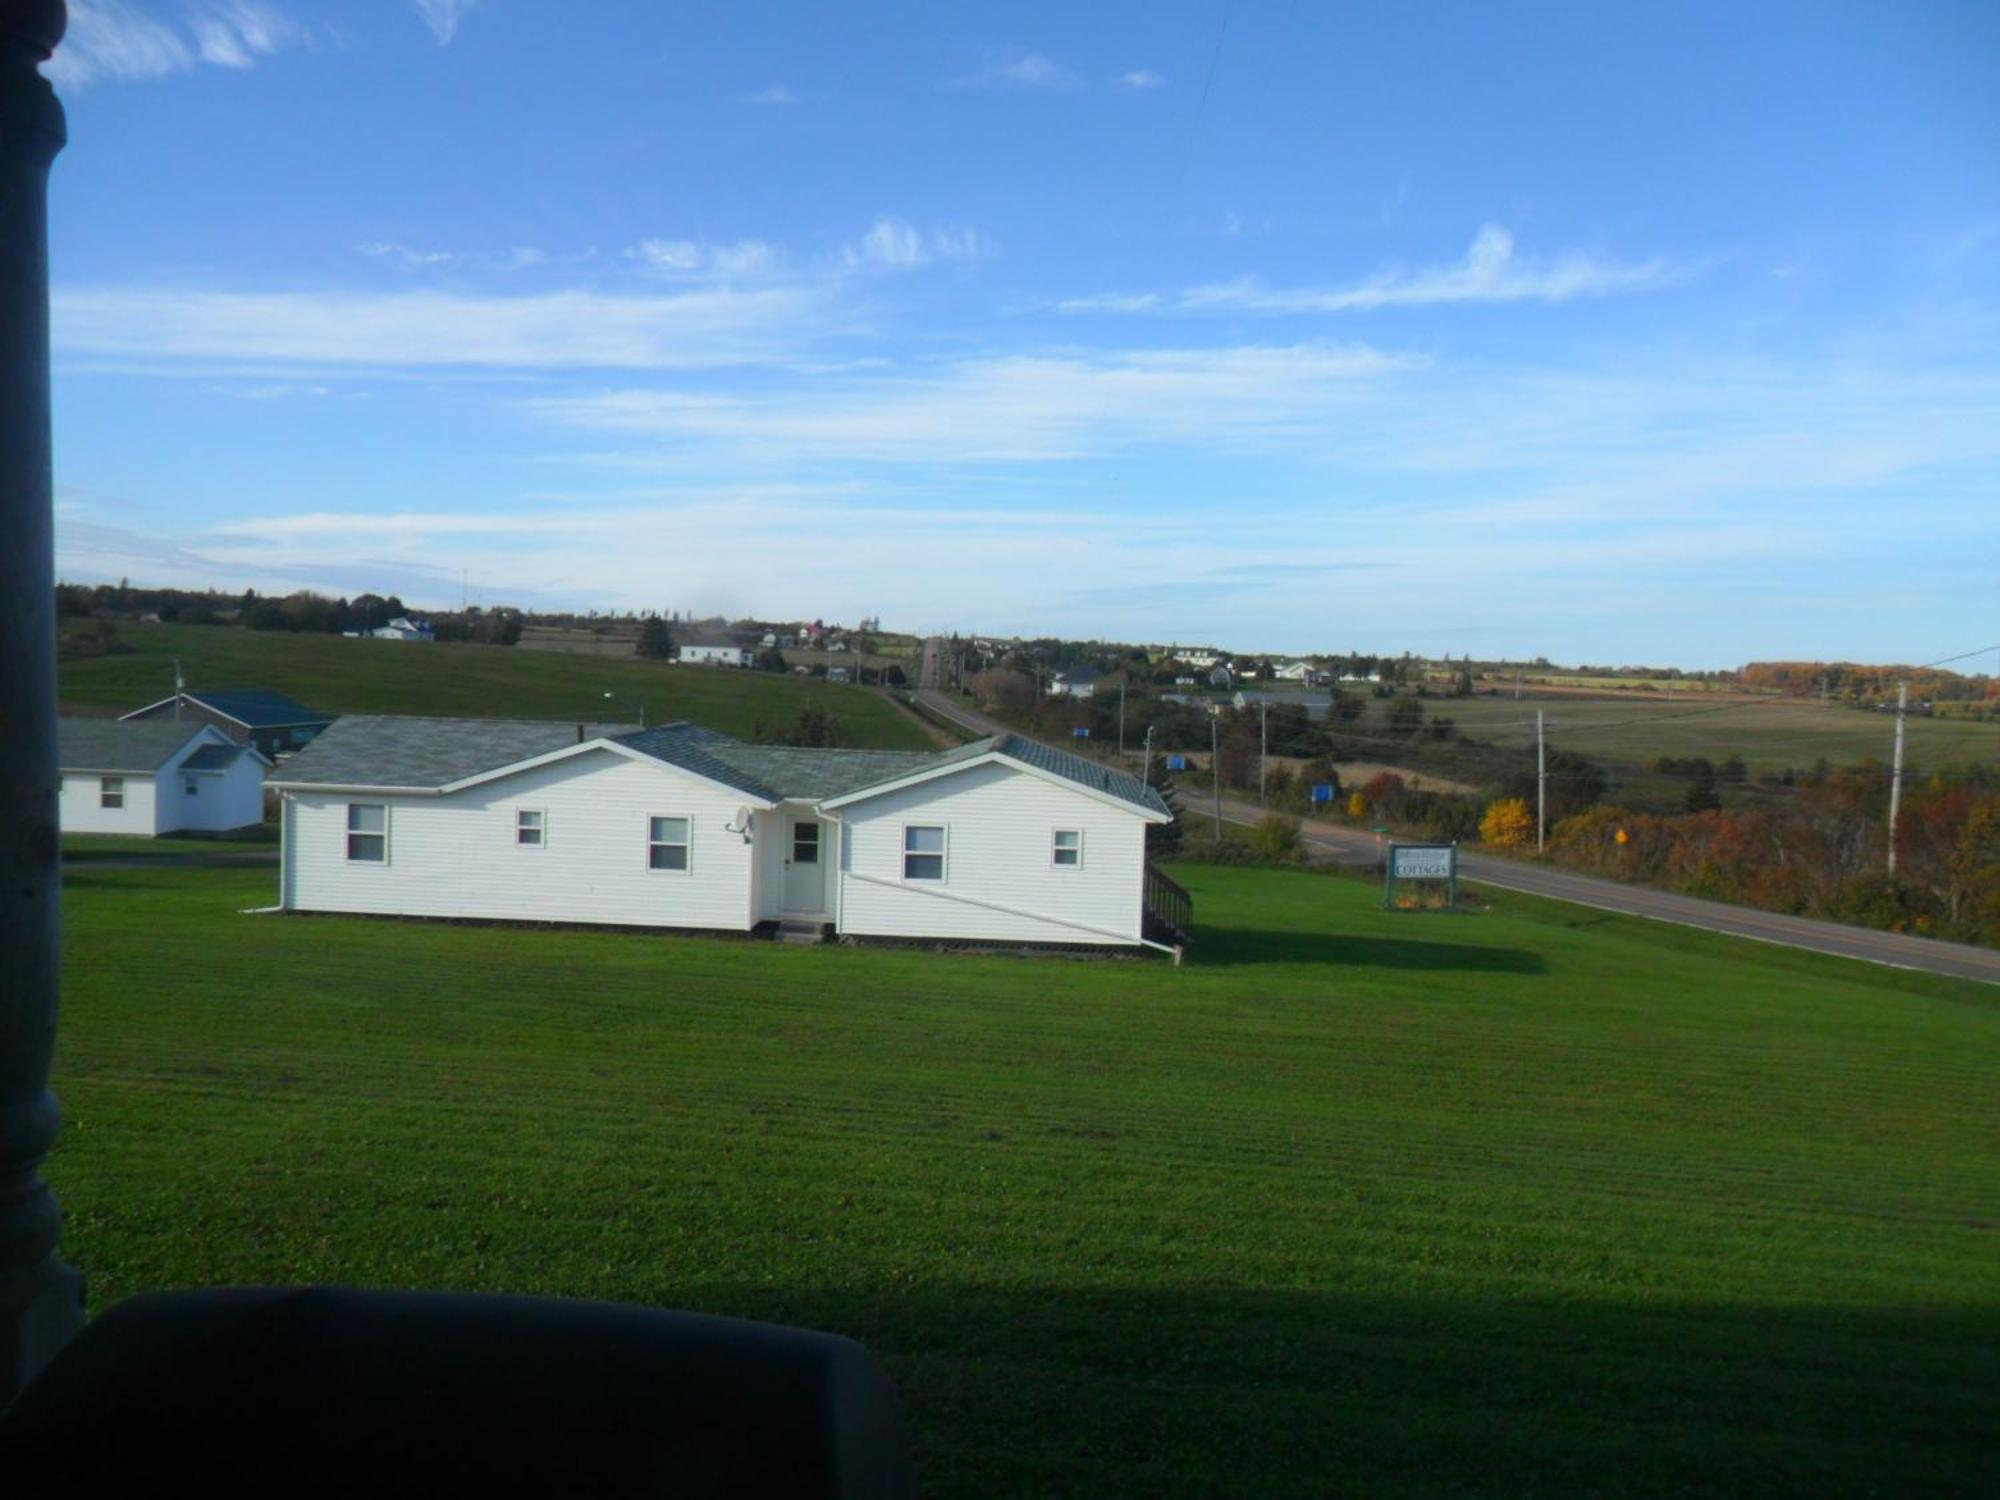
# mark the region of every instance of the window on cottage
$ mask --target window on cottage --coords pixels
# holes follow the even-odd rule
[[[911,825],[904,828],[903,857],[903,879],[908,880],[943,881],[945,873],[946,833],[944,827],[933,825]]]
[[[347,860],[358,862],[386,862],[387,831],[386,826],[386,804],[350,803],[347,808]]]
[[[122,809],[124,805],[124,778],[107,776],[100,779],[100,807],[107,809]]]
[[[198,795],[199,787],[197,779],[192,776],[184,778],[184,791],[185,795],[193,796]]]
[[[530,847],[543,847],[545,840],[545,815],[541,810],[517,810],[516,825],[516,845]]]
[[[690,820],[684,817],[655,817],[649,819],[648,865],[653,870],[687,872],[690,866]]]
[[[1053,834],[1052,851],[1052,864],[1060,868],[1079,868],[1082,862],[1083,836],[1081,830],[1055,830]]]

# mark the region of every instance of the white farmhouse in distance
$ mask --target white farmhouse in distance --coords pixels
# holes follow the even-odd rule
[[[753,650],[725,637],[713,636],[692,636],[678,643],[677,658],[682,664],[714,666],[748,667],[754,664]]]
[[[753,746],[684,722],[645,730],[545,722],[345,716],[289,762],[272,784],[282,795],[281,905],[285,910],[640,926],[742,932],[781,927],[849,937],[973,943],[1175,948],[1190,925],[1188,897],[1147,864],[1145,830],[1172,817],[1159,795],[1136,776],[1012,734],[941,753]]]
[[[427,622],[414,619],[408,616],[397,616],[384,625],[366,632],[371,638],[378,639],[429,643],[435,640],[433,627]]]
[[[113,720],[63,717],[58,721],[59,817],[62,832],[154,837],[177,833],[218,834],[259,825],[263,818],[263,779],[270,762],[250,746],[238,744],[213,724],[169,720]]]

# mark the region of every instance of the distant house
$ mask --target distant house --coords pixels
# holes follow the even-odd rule
[[[125,721],[165,720],[213,724],[233,741],[254,747],[267,761],[274,761],[308,743],[333,721],[333,716],[312,709],[283,694],[260,690],[183,691],[122,716]]]
[[[191,721],[63,718],[58,721],[59,815],[61,831],[152,837],[175,833],[221,833],[260,824],[263,816],[263,777],[270,763],[251,746],[237,743],[213,724]]]
[[[845,683],[851,681],[851,670],[845,666],[829,666],[825,674],[825,680],[830,683]]]
[[[761,646],[766,649],[791,649],[797,645],[797,638],[790,634],[775,632],[766,632],[761,639]]]
[[[1326,696],[1303,691],[1269,691],[1238,691],[1232,696],[1231,705],[1238,709],[1274,708],[1282,706],[1302,708],[1311,720],[1325,720],[1331,711],[1331,700]]]
[[[1088,697],[1110,686],[1107,674],[1095,667],[1083,666],[1057,675],[1051,683],[1050,692],[1052,696]]]
[[[1234,676],[1229,666],[1225,664],[1218,664],[1211,669],[1208,675],[1208,681],[1212,687],[1227,688],[1233,686]]]
[[[397,616],[386,624],[368,631],[367,636],[377,639],[430,643],[435,641],[434,629],[430,623],[405,616]]]
[[[1146,864],[1145,831],[1173,815],[1139,777],[1009,733],[941,753],[754,746],[684,722],[645,730],[540,722],[347,716],[273,779],[282,796],[281,906],[295,910],[745,931],[791,922],[854,937],[1115,947],[1177,943],[1187,924],[1186,897]]]
[[[1189,649],[1175,651],[1177,659],[1199,669],[1208,669],[1223,661],[1222,655],[1214,650],[1204,649]]]
[[[678,660],[684,664],[716,666],[749,667],[755,662],[753,650],[725,637],[711,636],[693,636],[681,641],[678,646]]]
[[[1309,663],[1303,661],[1290,660],[1277,664],[1272,674],[1275,680],[1305,682],[1313,675],[1313,669]]]

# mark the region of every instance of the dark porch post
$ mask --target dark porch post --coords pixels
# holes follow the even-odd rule
[[[46,200],[47,169],[66,138],[63,111],[37,67],[59,42],[67,22],[64,0],[0,0],[0,1408],[4,1406],[82,1325],[82,1279],[56,1257],[61,1212],[38,1167],[57,1135],[58,1108],[47,1088],[55,1038],[59,975],[59,896]]]

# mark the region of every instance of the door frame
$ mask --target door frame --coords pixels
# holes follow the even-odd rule
[[[802,915],[830,915],[827,889],[827,822],[814,814],[790,813],[785,820],[780,905],[781,912]],[[816,830],[816,864],[819,874],[819,883],[815,903],[809,906],[792,905],[791,886],[793,866],[793,851],[796,846],[796,830],[802,824],[812,825]]]

